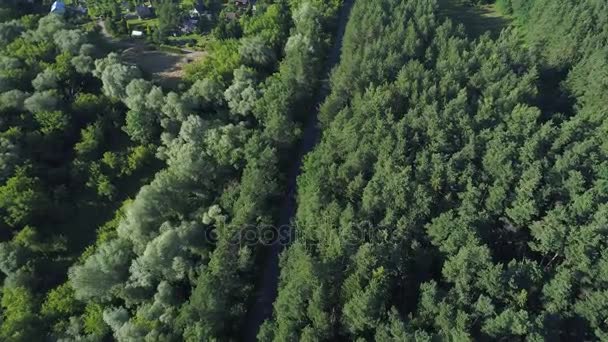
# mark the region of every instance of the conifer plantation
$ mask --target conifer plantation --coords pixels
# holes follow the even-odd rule
[[[0,1],[0,341],[180,342],[231,341],[608,341],[608,0],[268,0],[246,1],[138,0],[6,1]],[[150,69],[150,63],[172,63],[162,71]]]

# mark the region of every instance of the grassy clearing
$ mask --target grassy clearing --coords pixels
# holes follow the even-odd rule
[[[144,30],[148,27],[153,28],[157,27],[159,22],[158,18],[147,19],[143,19],[135,18],[133,19],[128,19],[127,22],[128,27],[132,30],[135,29],[144,29]]]
[[[440,0],[440,13],[456,22],[464,25],[467,33],[473,37],[477,37],[487,32],[493,36],[497,36],[503,28],[510,24],[510,18],[502,14],[497,8],[495,4],[480,6],[472,6],[467,4],[460,0]]]

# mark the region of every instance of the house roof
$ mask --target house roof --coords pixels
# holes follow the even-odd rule
[[[136,10],[137,14],[141,17],[147,17],[152,15],[152,9],[149,7],[142,5],[138,5],[137,7],[136,5]]]
[[[65,4],[61,1],[58,0],[53,3],[51,7],[51,13],[64,13],[66,8],[65,9]]]
[[[201,13],[206,10],[206,6],[204,4],[202,0],[198,0],[194,5],[194,10],[195,10],[199,13]]]

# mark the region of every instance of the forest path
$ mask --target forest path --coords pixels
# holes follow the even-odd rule
[[[265,320],[271,317],[273,309],[273,304],[277,296],[280,272],[279,267],[279,255],[285,246],[278,241],[269,246],[261,271],[262,275],[258,279],[255,295],[256,299],[255,303],[247,312],[244,330],[242,336],[244,342],[256,341],[259,329]],[[289,227],[296,212],[297,179],[300,174],[304,156],[313,149],[319,139],[320,131],[318,126],[317,113],[313,113],[305,124],[297,155],[287,173],[287,191],[280,210],[279,227]],[[328,80],[334,67],[340,61],[343,39],[350,12],[355,0],[345,0],[339,14],[338,26],[333,44],[326,61],[325,71]],[[321,87],[316,99],[314,108],[319,108],[329,94],[331,88],[327,85]]]
[[[510,18],[499,12],[495,4],[475,6],[468,3],[464,0],[438,0],[440,12],[443,16],[448,17],[457,24],[463,24],[468,35],[474,38],[479,37],[488,31],[492,37],[497,37],[503,29],[510,24]]]

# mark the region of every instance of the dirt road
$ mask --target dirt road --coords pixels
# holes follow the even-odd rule
[[[243,340],[247,342],[255,340],[261,324],[272,315],[273,304],[277,296],[278,282],[280,273],[279,266],[279,255],[284,247],[278,242],[269,247],[268,254],[262,269],[262,275],[257,286],[255,305],[248,311],[243,334]],[[287,192],[281,210],[279,227],[289,226],[296,212],[296,201],[295,196],[297,189],[297,178],[301,171],[303,157],[313,149],[319,137],[319,130],[316,112],[309,119],[304,128],[302,139],[300,143],[299,152],[295,159],[293,164],[288,172],[288,179]],[[351,7],[355,0],[345,0],[339,16],[339,23],[334,42],[326,63],[326,71],[328,79],[332,68],[340,61],[342,42]],[[313,108],[319,108],[329,93],[329,87],[324,87],[319,93],[316,100],[317,106]]]

